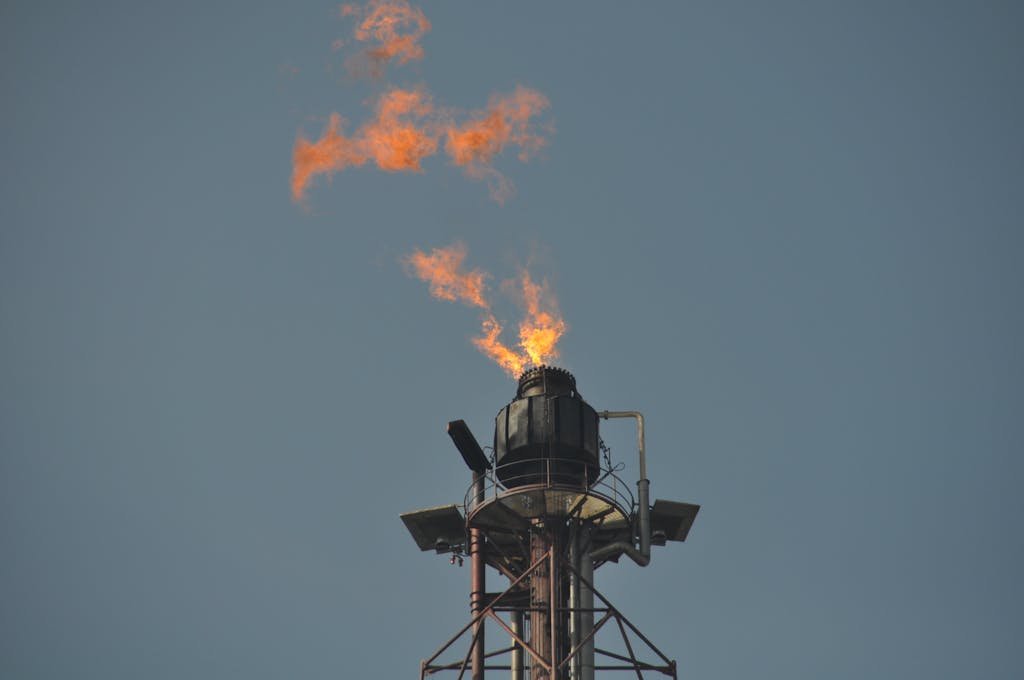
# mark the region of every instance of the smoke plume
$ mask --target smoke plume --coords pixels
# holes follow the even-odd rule
[[[363,7],[353,4],[341,5],[340,14],[344,17],[352,16],[361,18],[354,31],[355,41],[370,44],[362,53],[348,62],[349,70],[355,75],[366,73],[373,77],[380,77],[386,65],[393,61],[399,65],[424,58],[424,51],[419,41],[432,27],[421,9],[411,6],[407,0],[371,0]]]

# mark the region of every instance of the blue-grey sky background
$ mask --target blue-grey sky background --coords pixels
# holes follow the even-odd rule
[[[0,13],[0,678],[21,679],[415,678],[421,662],[468,618],[468,570],[417,549],[397,517],[403,511],[462,500],[468,473],[443,432],[446,421],[463,417],[484,441],[515,383],[469,345],[477,315],[468,308],[435,301],[398,263],[409,250],[465,242],[471,263],[507,278],[524,262],[551,281],[569,325],[561,359],[594,407],[645,411],[653,496],[703,504],[689,541],[660,549],[646,571],[626,562],[600,569],[597,584],[680,665],[680,678],[1021,678],[1024,622],[1022,274],[1024,9],[1014,2],[902,2],[420,3],[434,28],[423,40],[426,57],[375,82],[345,80],[330,42],[352,30],[330,3],[222,2],[4,3]],[[359,124],[369,98],[387,85],[424,85],[445,105],[469,109],[520,83],[546,94],[556,131],[542,156],[523,165],[509,152],[495,164],[517,184],[516,196],[501,207],[439,155],[420,176],[351,169],[313,187],[307,212],[289,199],[290,152],[298,131],[315,136],[333,110]],[[603,430],[628,479],[636,477],[628,425]]]

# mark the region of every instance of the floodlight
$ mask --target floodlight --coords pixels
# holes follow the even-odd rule
[[[658,499],[653,505],[650,516],[652,534],[663,534],[666,540],[681,541],[685,540],[699,510],[701,506],[693,504],[669,501]]]
[[[400,517],[420,549],[424,551],[434,550],[440,553],[449,551],[454,547],[464,546],[465,542],[465,520],[455,504],[453,504],[403,513]]]
[[[475,473],[483,474],[491,465],[479,444],[463,419],[448,422],[447,432],[462,456],[468,467]]]

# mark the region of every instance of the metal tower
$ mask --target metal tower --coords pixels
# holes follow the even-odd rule
[[[486,671],[508,671],[512,680],[593,680],[596,671],[633,671],[641,680],[648,671],[676,677],[676,666],[594,586],[594,570],[625,555],[642,567],[649,563],[651,546],[685,540],[700,506],[661,500],[650,505],[645,453],[643,416],[637,411],[595,411],[579,394],[574,376],[562,369],[542,366],[526,371],[519,380],[516,398],[497,414],[492,462],[462,420],[448,423],[448,432],[474,476],[461,510],[455,504],[406,513],[400,516],[421,549],[451,554],[453,564],[468,555],[471,564],[470,621],[421,664],[420,679],[444,671],[483,680]],[[615,475],[599,434],[599,419],[628,418],[636,420],[640,477],[635,500],[627,485]],[[598,633],[607,628],[619,632],[626,654],[597,647]],[[489,566],[508,579],[508,586],[500,592],[487,592],[485,568]],[[485,629],[489,622],[504,644],[488,650]],[[459,640],[469,644],[463,652]],[[441,660],[447,652],[455,658]]]

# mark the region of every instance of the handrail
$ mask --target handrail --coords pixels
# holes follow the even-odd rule
[[[464,509],[468,515],[472,509],[494,498],[521,490],[535,490],[538,486],[562,489],[572,489],[604,498],[632,513],[637,502],[625,483],[613,470],[600,465],[594,466],[578,459],[558,458],[535,458],[521,460],[494,467],[484,472],[481,478],[483,488],[479,489],[475,482],[468,490],[464,498]],[[499,472],[522,468],[533,464],[544,469],[511,476],[506,474],[503,481],[499,477]],[[596,483],[588,484],[588,472],[596,467],[598,474]],[[529,484],[515,484],[515,481],[531,480]],[[579,481],[575,483],[565,482],[578,477]]]

